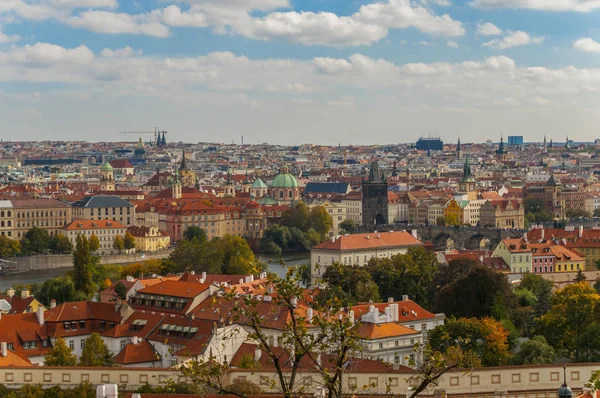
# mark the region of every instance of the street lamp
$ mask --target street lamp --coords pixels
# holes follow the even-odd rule
[[[566,379],[566,366],[563,367],[564,373],[564,381],[558,391],[558,397],[561,398],[572,398],[572,390],[567,386]]]

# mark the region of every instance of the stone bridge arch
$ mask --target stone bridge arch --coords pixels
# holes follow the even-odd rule
[[[511,237],[521,237],[524,231],[516,230],[501,230],[493,228],[479,227],[447,227],[429,226],[427,227],[419,227],[417,230],[419,236],[423,243],[429,241],[434,244],[436,250],[444,250],[449,248],[447,242],[453,242],[456,249],[467,249],[471,250],[484,249],[488,249],[493,250],[497,245],[501,239]]]

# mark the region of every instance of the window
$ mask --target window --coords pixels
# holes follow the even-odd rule
[[[72,351],[74,348],[74,340],[69,340],[68,345],[69,343],[69,347]]]
[[[383,349],[383,343],[379,343],[379,349]]]
[[[427,330],[427,324],[422,324],[421,326],[421,330]]]
[[[86,324],[85,321],[79,321],[79,327],[80,329],[84,329],[86,328]]]
[[[127,341],[125,340],[121,340],[120,342],[121,352],[124,349],[127,344]]]
[[[87,340],[83,339],[80,341],[80,347],[83,351],[85,345],[85,341]]]

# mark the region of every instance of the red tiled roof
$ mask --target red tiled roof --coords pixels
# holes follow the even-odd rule
[[[148,362],[152,362],[160,360],[160,356],[148,341],[144,339],[136,344],[131,343],[127,344],[124,348],[115,358],[115,362],[122,365],[143,363]]]
[[[72,222],[63,228],[66,230],[74,231],[83,230],[91,230],[114,229],[126,229],[126,226],[116,221],[112,220],[76,220]]]
[[[350,250],[371,249],[391,247],[421,246],[422,242],[413,237],[410,233],[403,231],[395,231],[393,232],[369,233],[361,234],[343,235],[337,238],[325,242],[313,247],[313,249],[330,250]]]
[[[194,298],[210,288],[208,284],[193,283],[174,281],[166,281],[138,290],[138,293],[161,295],[175,297]]]
[[[412,300],[407,300],[405,301],[395,301],[391,303],[360,304],[356,305],[351,308],[354,312],[356,319],[360,319],[361,316],[369,312],[369,307],[372,305],[378,309],[380,313],[385,313],[385,308],[392,304],[398,304],[398,321],[399,323],[416,321],[426,319],[430,319],[435,318],[435,314],[431,313],[420,306]]]
[[[111,161],[110,164],[113,168],[134,168],[134,166],[126,159],[115,159]]]
[[[360,323],[357,328],[357,333],[360,338],[369,340],[414,334],[420,334],[421,332],[393,322],[386,323],[379,324],[369,323]]]

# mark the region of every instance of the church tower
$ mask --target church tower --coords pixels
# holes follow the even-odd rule
[[[458,137],[458,140],[456,150],[456,157],[457,159],[461,159],[462,157],[462,151],[460,137]]]
[[[477,181],[472,177],[471,168],[468,155],[464,163],[463,172],[463,176],[459,184],[459,191],[462,193],[467,195],[468,200],[477,200]]]
[[[178,174],[181,182],[183,186],[192,187],[194,186],[196,178],[195,177],[195,172],[188,167],[187,162],[185,155],[185,149],[182,152],[182,158],[180,166],[178,170]]]
[[[182,185],[178,173],[174,173],[175,177],[171,187],[172,191],[172,198],[175,199],[181,199],[182,197]]]
[[[501,140],[498,148],[496,152],[496,160],[500,162],[504,162],[508,160],[508,152],[505,148],[503,140],[503,136],[501,136]]]
[[[373,161],[371,164],[368,179],[362,181],[362,223],[367,229],[372,229],[378,225],[388,224],[388,187],[387,180],[384,175],[379,169],[377,162]]]
[[[115,191],[114,174],[113,167],[107,162],[101,166],[100,191]]]

